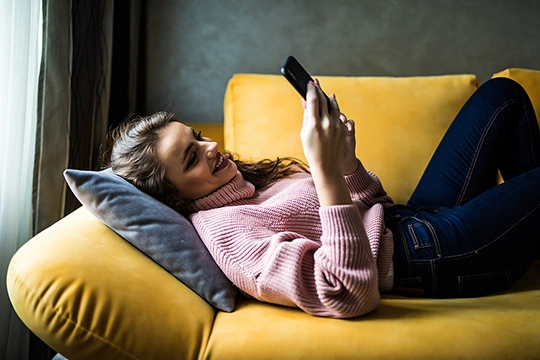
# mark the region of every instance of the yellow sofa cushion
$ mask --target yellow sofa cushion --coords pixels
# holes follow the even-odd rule
[[[409,198],[443,134],[463,104],[477,88],[478,83],[475,75],[448,75],[427,77],[319,77],[326,94],[335,93],[343,113],[356,122],[357,154],[367,168],[379,176],[388,194],[398,203],[405,203]],[[299,136],[302,120],[301,98],[283,76],[271,75],[237,74],[230,79],[225,96],[224,109],[225,148],[248,160],[292,156],[305,160]]]
[[[351,320],[323,319],[309,316],[296,309],[283,308],[245,299],[238,303],[238,310],[230,314],[218,313],[206,355],[211,358],[258,359],[292,359],[299,358],[322,359],[411,359],[450,359],[459,358],[494,359],[534,358],[540,352],[540,326],[537,318],[540,311],[540,261],[537,261],[524,279],[506,292],[474,299],[418,299],[384,295],[379,310],[365,317]],[[319,78],[327,93],[336,92],[342,111],[357,122],[357,154],[367,167],[380,176],[387,191],[398,202],[406,201],[444,132],[461,107],[478,86],[476,78],[470,75],[413,78]],[[278,156],[303,157],[299,136],[302,114],[299,96],[286,81],[278,76],[239,74],[229,81],[224,104],[225,116],[225,146],[247,159],[272,158]],[[295,344],[286,347],[276,344]]]
[[[536,262],[528,274],[509,290],[495,295],[472,299],[421,299],[384,295],[379,309],[364,317],[348,320],[338,320],[311,316],[302,311],[240,298],[233,313],[216,312],[194,293],[100,222],[84,208],[80,208],[38,235],[21,248],[11,261],[7,279],[8,292],[15,309],[26,325],[49,345],[71,359],[224,359],[374,359],[533,359],[540,351],[540,261]]]
[[[244,299],[237,303],[237,311],[230,313],[218,312],[205,358],[218,359],[282,359],[365,359],[427,359],[487,359],[536,359],[540,352],[540,262],[537,261],[529,273],[510,290],[492,296],[470,299],[422,299],[383,295],[380,308],[372,314],[356,319],[342,320],[313,317],[298,310],[260,303],[256,301]]]
[[[197,359],[202,348],[206,347],[215,314],[214,309],[192,291],[98,220],[84,208],[80,208],[38,235],[21,247],[11,260],[7,278],[7,284],[11,301],[18,315],[31,330],[48,344],[69,359],[176,359]]]

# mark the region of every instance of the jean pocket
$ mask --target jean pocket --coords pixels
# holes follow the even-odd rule
[[[435,246],[435,238],[436,236],[433,228],[429,222],[420,219],[412,218],[415,219],[407,224],[407,230],[412,241],[413,245],[416,250],[430,248]]]
[[[507,288],[513,284],[514,280],[509,269],[505,268],[503,269],[482,274],[458,276],[458,282],[460,295],[463,297],[471,297],[480,296],[495,292],[501,291]]]

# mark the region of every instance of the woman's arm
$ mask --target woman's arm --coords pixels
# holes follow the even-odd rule
[[[393,204],[392,200],[387,196],[378,177],[371,173],[366,171],[361,162],[356,158],[355,149],[356,145],[355,132],[355,123],[341,113],[334,94],[330,95],[330,102],[327,102],[316,79],[315,83],[308,84],[306,100],[304,102],[304,117],[301,135],[304,152],[312,174],[321,207],[336,205],[341,205],[361,202],[370,206],[376,203]]]
[[[319,211],[307,211],[300,216],[288,218],[287,221],[297,224],[292,228],[305,226],[312,221],[321,221],[322,231],[319,242],[295,231],[274,231],[266,224],[269,220],[261,216],[259,207],[226,207],[193,214],[192,220],[203,241],[226,276],[241,290],[259,300],[289,306],[299,307],[311,315],[340,318],[348,318],[363,315],[372,311],[378,307],[380,300],[377,265],[373,255],[367,233],[371,233],[378,222],[364,221],[356,205],[340,205],[319,208]],[[271,218],[277,214],[267,213]],[[224,219],[236,219],[233,221],[224,221]]]
[[[358,160],[358,167],[356,171],[350,174],[345,176],[345,181],[350,192],[351,198],[354,203],[361,203],[368,207],[370,207],[377,203],[382,205],[385,207],[394,204],[393,200],[389,197],[384,189],[380,180],[376,175],[371,172],[366,170],[361,162]]]

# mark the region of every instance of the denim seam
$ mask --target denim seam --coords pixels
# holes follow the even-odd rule
[[[420,247],[419,242],[414,231],[412,223],[407,225],[410,235],[412,236],[414,244],[415,244],[415,249],[421,248]]]
[[[515,280],[514,279],[509,268],[508,267],[504,267],[504,268],[499,269],[480,274],[470,275],[461,275],[457,277],[461,280],[474,279],[483,279],[499,274],[504,274],[509,281],[513,282]]]
[[[437,258],[441,258],[442,256],[440,242],[438,238],[438,236],[435,230],[435,229],[429,221],[419,219],[419,221],[423,222],[426,226],[428,226],[432,234],[434,242],[435,242],[437,257]]]
[[[433,238],[433,240],[437,255],[437,258],[441,258],[442,256],[440,242],[436,231],[432,224],[427,220],[414,216],[412,218],[419,222],[428,227]],[[417,239],[415,232],[413,235],[415,240]],[[425,246],[421,248],[425,248],[430,247],[432,246]]]
[[[507,280],[511,284],[515,283],[514,277],[513,277],[509,268],[505,267],[504,268],[477,275],[464,275],[458,276],[458,291],[461,296],[463,296],[465,291],[464,286],[467,279],[485,279],[497,275],[501,274],[505,275]]]
[[[448,257],[442,257],[441,260],[446,260],[465,259],[477,255],[479,251],[480,251],[493,244],[518,225],[526,218],[532,213],[540,208],[540,204],[539,204],[517,221],[510,227],[504,231],[504,232],[488,243],[477,249],[463,254],[447,256]]]
[[[435,263],[435,259],[434,259],[430,261],[431,272],[432,276],[432,290],[433,294],[437,294],[437,273]]]
[[[433,245],[426,244],[428,245],[422,245],[419,240],[417,236],[416,237],[415,226],[412,224],[408,224],[407,226],[410,234],[413,240],[415,247],[415,249],[420,249],[427,248],[433,246]]]
[[[413,271],[412,270],[412,262],[411,258],[407,244],[405,235],[401,226],[398,225],[397,227],[400,233],[401,237],[401,239],[407,260],[407,277],[410,277]]]
[[[475,152],[463,185],[462,190],[456,201],[455,206],[459,206],[462,202],[469,185],[473,173],[481,150],[485,141],[486,137],[494,123],[496,118],[503,109],[512,103],[516,103],[516,100],[512,99],[504,103],[494,112],[485,129],[476,147]]]
[[[528,130],[529,140],[529,144],[533,160],[536,167],[540,167],[540,164],[536,156],[534,149],[532,138],[533,130],[531,127],[532,123],[531,118],[536,118],[530,116],[529,113],[528,109],[524,106],[523,107],[524,113],[527,118],[527,124],[529,131]],[[536,125],[536,121],[534,124]]]

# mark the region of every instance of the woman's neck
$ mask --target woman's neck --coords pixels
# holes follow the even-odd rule
[[[186,207],[186,211],[188,214],[204,210],[207,210],[226,206],[239,200],[252,197],[255,192],[255,188],[254,185],[245,180],[239,171],[227,184],[226,184],[210,194],[194,201]]]

